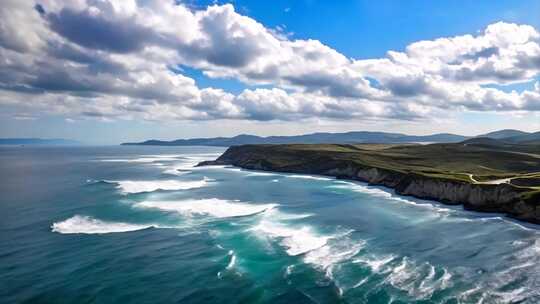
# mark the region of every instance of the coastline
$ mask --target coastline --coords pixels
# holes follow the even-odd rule
[[[338,179],[366,182],[370,185],[381,186],[391,189],[399,195],[434,201],[447,205],[462,205],[465,210],[480,212],[499,213],[514,219],[535,224],[540,224],[540,205],[535,197],[527,199],[524,195],[525,189],[506,184],[476,184],[463,181],[428,176],[369,165],[360,164],[344,159],[331,158],[323,154],[315,155],[309,151],[305,151],[300,155],[274,149],[278,145],[246,145],[242,146],[233,146],[228,149],[216,160],[200,162],[197,166],[214,165],[231,165],[245,169],[285,173],[308,174],[313,174],[331,177]]]

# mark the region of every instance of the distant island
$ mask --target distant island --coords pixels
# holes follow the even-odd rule
[[[231,165],[247,169],[323,175],[344,179],[357,180],[394,189],[397,194],[439,201],[446,204],[463,205],[466,209],[485,212],[499,212],[524,221],[540,224],[540,142],[536,140],[540,133],[518,134],[514,132],[501,131],[490,135],[501,139],[485,137],[472,138],[459,143],[431,144],[425,145],[413,144],[304,144],[264,145],[250,145],[232,146],[216,160],[203,162],[198,165]]]
[[[167,146],[216,146],[227,147],[236,145],[255,144],[293,144],[297,143],[306,144],[318,144],[325,143],[346,144],[369,143],[457,143],[472,138],[467,136],[445,133],[421,136],[396,133],[379,132],[357,131],[358,132],[335,133],[315,133],[303,135],[291,136],[271,136],[265,137],[250,135],[240,135],[233,137],[199,138],[185,139],[181,139],[169,141],[155,140],[148,140],[143,142],[125,143],[121,145],[144,145]],[[485,137],[507,141],[512,143],[531,142],[540,142],[540,132],[531,133],[515,130],[507,129],[480,135],[476,137]]]
[[[65,139],[53,139],[31,138],[0,138],[0,145],[81,145],[81,142],[73,140]]]

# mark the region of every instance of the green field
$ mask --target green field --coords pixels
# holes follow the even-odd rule
[[[319,144],[261,145],[260,149],[264,150],[266,160],[274,165],[286,167],[299,159],[305,160],[308,156],[313,159],[344,160],[361,165],[385,169],[405,173],[412,173],[435,178],[456,180],[476,184],[495,184],[506,183],[515,187],[528,189],[531,193],[540,191],[540,147],[535,145],[486,144],[466,143],[421,145],[417,144],[357,144],[353,145]]]

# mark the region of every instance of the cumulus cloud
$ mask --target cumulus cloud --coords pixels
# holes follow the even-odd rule
[[[330,119],[420,119],[453,111],[540,111],[539,87],[521,92],[506,92],[486,85],[504,85],[532,80],[540,74],[540,33],[531,26],[498,22],[489,26],[477,35],[464,35],[411,43],[401,52],[389,51],[384,58],[361,60],[349,58],[319,41],[294,39],[237,12],[232,5],[215,5],[200,9],[193,9],[173,1],[95,0],[43,0],[38,2],[7,0],[0,7],[0,104],[22,113],[41,113],[60,114],[70,117],[95,117],[105,119],[188,120],[213,119],[273,120]],[[194,68],[213,78],[233,78],[245,83],[247,88],[236,96],[219,88],[202,88],[179,68],[183,66]]]
[[[121,53],[133,52],[141,49],[149,40],[153,39],[153,31],[139,25],[129,18],[107,20],[98,10],[87,9],[79,12],[69,9],[62,9],[60,12],[48,14],[47,18],[50,28],[72,42],[91,49],[97,49]]]
[[[5,0],[0,7],[0,45],[4,48],[20,52],[27,52],[38,49],[43,45],[44,41],[42,37],[47,34],[43,21],[40,17],[38,12],[34,10],[33,4],[28,1]]]

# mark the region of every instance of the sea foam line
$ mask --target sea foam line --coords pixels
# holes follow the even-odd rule
[[[329,181],[334,180],[333,178],[325,177],[321,176],[309,175],[291,174],[293,175],[284,175],[287,177],[292,178],[305,179],[318,180],[325,181]]]
[[[335,185],[328,186],[328,188],[343,189],[347,189],[356,192],[368,194],[373,196],[380,197],[386,199],[390,201],[398,201],[410,205],[418,207],[423,208],[434,210],[440,213],[450,213],[455,210],[448,208],[440,207],[428,202],[424,203],[420,203],[397,196],[387,191],[370,186],[366,186],[359,184],[351,182],[341,181],[337,181]]]

